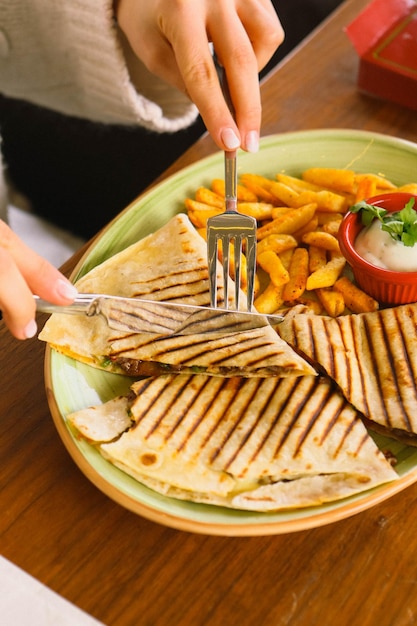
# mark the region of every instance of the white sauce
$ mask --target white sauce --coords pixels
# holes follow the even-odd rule
[[[362,230],[358,235],[355,241],[355,249],[359,255],[372,264],[382,268],[394,271],[417,271],[417,245],[412,246],[406,246],[400,241],[394,240],[389,233],[381,230],[381,222],[375,219],[370,225]]]

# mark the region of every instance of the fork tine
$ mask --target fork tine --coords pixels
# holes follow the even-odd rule
[[[234,251],[235,285],[235,309],[239,310],[240,298],[240,290],[241,268],[242,240],[242,236],[236,235],[234,238]]]
[[[214,232],[208,228],[207,231],[208,260],[209,280],[210,304],[213,308],[217,306],[217,238]]]
[[[222,235],[220,237],[222,244],[222,251],[223,279],[224,301],[224,306],[227,310],[229,308],[228,287],[229,278],[230,256],[229,237]]]
[[[253,306],[254,298],[255,271],[256,267],[256,235],[248,235],[247,238],[246,250],[247,266],[247,310],[251,311]]]

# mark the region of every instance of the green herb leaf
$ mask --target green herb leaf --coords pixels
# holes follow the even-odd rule
[[[361,210],[361,218],[363,225],[367,226],[376,218],[382,221],[383,216],[387,213],[387,210],[381,207],[380,207],[366,203],[366,201],[362,201],[357,203],[350,208],[350,211],[354,213],[359,213]]]
[[[354,213],[361,213],[361,217],[362,223],[366,226],[370,225],[374,219],[378,219],[381,223],[381,229],[389,234],[394,240],[402,242],[405,246],[410,247],[414,246],[417,242],[417,212],[414,208],[414,197],[410,199],[402,210],[389,213],[387,210],[377,206],[369,204],[364,201],[358,203],[351,207],[350,211]]]

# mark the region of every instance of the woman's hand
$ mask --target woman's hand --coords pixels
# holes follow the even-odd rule
[[[76,289],[58,270],[23,243],[18,237],[5,223],[0,220],[0,308],[5,322],[12,334],[19,339],[26,339],[34,336],[37,331],[35,319],[35,304],[32,294],[37,294],[42,298],[56,304],[67,304],[72,302],[77,293]]]
[[[270,0],[115,0],[115,15],[134,52],[151,72],[188,94],[199,110],[208,130],[219,148],[231,150],[240,147],[248,151],[256,151],[258,147],[261,118],[261,106],[258,73],[266,64],[283,39],[283,30]],[[224,100],[209,47],[210,41],[213,45],[220,62],[224,66],[235,111],[235,122]]]

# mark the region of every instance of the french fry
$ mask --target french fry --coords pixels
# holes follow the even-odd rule
[[[343,218],[343,214],[341,213],[334,213],[324,212],[317,210],[316,215],[318,219],[318,225],[323,227],[330,222],[332,222],[336,221],[340,223]]]
[[[316,231],[314,232],[309,232],[304,234],[302,238],[302,242],[308,245],[312,245],[330,251],[338,252],[340,255],[340,249],[339,244],[337,238],[330,234],[325,232]]]
[[[288,271],[284,266],[279,256],[271,250],[267,250],[258,255],[258,262],[262,269],[269,274],[272,283],[277,287],[283,285],[289,281],[289,275]]]
[[[298,241],[301,241],[304,234],[311,232],[314,232],[317,228],[318,224],[318,220],[315,214],[314,217],[306,224],[298,230],[293,233],[293,237]]]
[[[264,291],[255,299],[254,304],[256,310],[260,313],[267,314],[271,314],[276,312],[283,304],[283,299],[282,294],[284,285],[276,287],[270,280],[270,282]]]
[[[261,175],[250,173],[245,173],[241,175],[240,179],[240,183],[250,188],[250,184],[254,184],[267,190],[271,190],[270,189],[274,182],[273,180]]]
[[[238,208],[241,213],[254,217],[257,221],[270,220],[272,219],[272,215],[273,205],[263,202],[238,202]]]
[[[290,248],[280,253],[279,256],[284,267],[288,272],[290,265],[292,257],[294,253],[294,248]]]
[[[345,213],[349,207],[345,197],[332,191],[326,190],[321,190],[319,191],[307,191],[300,193],[297,202],[301,204],[305,204],[313,202],[317,203],[317,210],[324,212],[340,212]]]
[[[259,242],[257,246],[257,254],[258,256],[264,251],[269,249],[278,254],[279,254],[288,249],[295,248],[297,245],[297,241],[292,235],[282,234],[273,234],[266,237]]]
[[[333,286],[345,267],[346,261],[343,256],[338,256],[329,261],[324,265],[308,276],[306,287],[307,290],[329,287]]]
[[[374,311],[379,308],[379,303],[370,296],[361,290],[360,288],[353,284],[347,276],[343,276],[336,281],[334,285],[334,289],[342,294],[347,308],[354,313],[358,313]]]
[[[329,261],[333,259],[344,259],[344,258],[342,254],[339,249],[339,251],[327,251],[327,256]]]
[[[280,173],[276,175],[277,181],[286,185],[295,191],[299,193],[306,191],[319,191],[323,189],[323,186],[319,186],[311,183],[303,179]]]
[[[257,202],[258,200],[257,196],[254,193],[244,186],[238,183],[236,191],[237,195],[237,200],[243,202]],[[213,191],[223,199],[225,195],[225,181],[222,179],[213,179],[211,186]]]
[[[274,220],[283,215],[287,215],[290,207],[286,206],[275,206],[272,210],[272,220]]]
[[[310,274],[314,272],[325,265],[326,265],[327,261],[327,252],[324,248],[320,248],[311,244],[309,247],[309,270]]]
[[[211,217],[222,213],[223,209],[219,209],[215,207],[207,205],[189,198],[186,198],[185,202],[185,206],[187,210],[188,214],[190,220],[196,228],[204,228],[207,224],[207,220]]]
[[[316,204],[309,204],[297,209],[293,209],[289,208],[286,213],[281,215],[267,224],[259,228],[257,232],[257,238],[262,239],[271,234],[291,234],[299,229],[307,223],[313,218],[316,208]]]
[[[340,212],[345,213],[349,205],[346,197],[333,191],[320,189],[321,188],[304,189],[298,184],[295,189],[284,183],[279,181],[271,187],[272,194],[280,201],[295,209],[305,204],[315,202],[317,205],[317,210],[325,212]]]
[[[251,191],[257,196],[258,200],[272,204],[276,204],[276,198],[269,190],[271,185],[271,181],[264,177],[255,175],[247,174],[243,174],[240,179],[242,185]]]
[[[412,194],[417,195],[417,183],[410,183],[401,186],[397,188],[397,192],[411,193]]]
[[[270,193],[275,197],[276,201],[283,203],[289,207],[297,208],[299,205],[298,200],[300,193],[289,186],[281,182],[277,182],[272,185],[270,189]]]
[[[395,185],[389,180],[383,176],[370,173],[364,174],[355,174],[355,182],[358,186],[363,179],[372,180],[375,184],[375,189],[382,190],[388,190],[392,191],[395,189]]]
[[[342,294],[339,292],[329,288],[320,288],[316,290],[317,296],[325,311],[329,315],[333,317],[337,317],[340,315],[342,315],[345,309],[345,302]]]
[[[304,292],[301,297],[297,298],[293,305],[300,304],[308,308],[308,310],[317,315],[323,314],[323,308],[314,291],[311,292],[305,291]]]
[[[195,195],[195,201],[224,210],[225,203],[224,199],[209,189],[204,187],[197,188]]]
[[[355,196],[355,203],[356,203],[376,195],[376,182],[374,178],[369,176],[364,176],[358,179],[356,195]]]
[[[334,221],[329,221],[322,225],[322,228],[323,232],[327,233],[335,237],[337,237],[340,226],[341,221],[339,220],[332,220]]]
[[[333,168],[316,167],[305,170],[302,175],[303,180],[325,189],[331,189],[341,192],[355,193],[355,174],[352,170]]]
[[[299,247],[294,250],[289,267],[288,274],[289,272],[289,281],[284,285],[283,296],[285,304],[291,303],[298,299],[305,291],[309,265],[309,255],[307,249]]]

